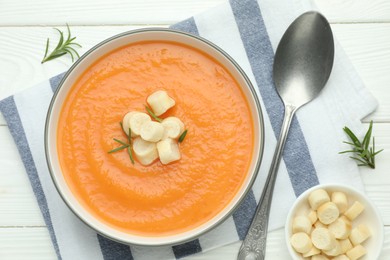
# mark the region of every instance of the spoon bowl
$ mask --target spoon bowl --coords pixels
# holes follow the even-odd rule
[[[257,209],[248,232],[239,250],[238,257],[239,260],[249,259],[258,260],[265,258],[265,254],[269,215],[273,191],[282,153],[293,116],[298,108],[312,100],[319,95],[321,91],[324,87],[330,75],[333,66],[334,54],[334,42],[332,32],[329,24],[325,17],[317,12],[311,11],[303,14],[296,19],[289,27],[283,36],[276,51],[273,69],[273,76],[276,89],[284,104],[285,108],[285,112],[281,131],[271,165]]]
[[[276,89],[284,103],[291,104],[298,107],[303,105],[310,101],[318,95],[325,85],[330,75],[334,58],[334,47],[332,31],[325,17],[316,12],[307,12],[292,23],[283,36],[276,51],[273,69],[273,77]]]

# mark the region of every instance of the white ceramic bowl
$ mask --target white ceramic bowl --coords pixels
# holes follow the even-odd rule
[[[49,169],[54,183],[60,195],[68,206],[81,220],[101,234],[114,240],[124,243],[148,246],[156,246],[178,244],[195,238],[205,233],[224,221],[237,207],[250,189],[257,175],[262,157],[264,142],[264,134],[263,119],[260,104],[253,86],[243,71],[233,59],[217,46],[202,38],[181,32],[159,28],[157,29],[146,29],[130,31],[110,38],[102,42],[90,50],[84,55],[71,67],[62,80],[58,89],[55,93],[48,112],[45,131],[45,150]],[[57,130],[60,112],[68,92],[78,78],[91,64],[104,55],[116,49],[129,44],[149,40],[157,40],[175,42],[187,45],[206,53],[221,63],[227,69],[240,85],[246,97],[251,110],[255,130],[253,156],[247,175],[239,191],[229,204],[217,215],[202,225],[185,232],[178,234],[154,237],[130,234],[116,229],[100,221],[87,211],[79,202],[73,194],[67,184],[62,173],[57,153]]]
[[[358,260],[369,260],[378,259],[382,249],[384,238],[384,226],[379,212],[371,201],[361,192],[349,186],[337,184],[324,184],[312,187],[300,195],[293,204],[288,214],[285,229],[285,238],[290,255],[295,260],[300,260],[304,259],[301,254],[297,253],[292,247],[290,243],[290,239],[292,235],[292,222],[295,216],[300,214],[304,215],[310,208],[308,201],[309,194],[313,191],[321,188],[329,192],[338,191],[344,192],[347,196],[350,205],[356,200],[360,202],[365,206],[365,210],[352,222],[352,226],[354,227],[360,224],[365,224],[371,230],[371,237],[361,244],[367,249],[367,254]]]

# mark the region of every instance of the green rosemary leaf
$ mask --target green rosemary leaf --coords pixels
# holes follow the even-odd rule
[[[343,141],[343,143],[351,145],[355,145],[355,144],[351,142]]]
[[[125,145],[118,147],[109,151],[108,153],[112,153],[125,149],[129,147],[128,145]]]
[[[70,29],[68,24],[66,23],[68,35],[67,40],[67,42],[69,42],[76,38],[77,37],[72,38],[72,40],[70,40],[71,34]]]
[[[357,157],[354,157],[350,156],[350,158],[360,162],[366,165],[367,163],[367,162]]]
[[[74,60],[74,57],[72,51],[71,51],[67,48],[64,49],[68,52],[67,53],[71,54],[70,55],[73,63]]]
[[[127,149],[131,163],[134,165],[135,163],[133,158],[132,151],[129,145],[127,148]]]
[[[361,157],[369,156],[370,154],[368,150],[364,150],[360,153],[356,153]]]
[[[366,134],[365,135],[363,140],[362,143],[364,145],[364,149],[367,150],[370,142],[372,130],[372,126],[373,122],[371,120],[369,127],[369,128]]]
[[[49,61],[56,58],[60,57],[66,54],[66,52],[62,52],[64,53],[60,53],[52,55],[46,58],[42,63],[48,61]]]
[[[81,58],[80,57],[76,50],[72,47],[67,47],[67,49],[68,49],[74,53],[77,57],[77,58]]]
[[[385,149],[382,149],[378,151],[372,153],[373,157],[384,150]]]
[[[128,143],[126,143],[118,139],[114,138],[112,139],[116,142],[123,145],[110,151],[107,153],[111,153],[116,152],[121,150],[126,149],[132,163],[133,164],[135,163],[134,160],[132,152],[132,142],[131,138],[132,138],[131,130],[129,127],[129,132],[128,136],[124,130],[122,122],[119,122],[121,128],[124,133],[126,134]]]
[[[344,151],[338,153],[340,154],[351,153],[355,153],[355,150],[348,150]]]
[[[69,42],[69,45],[74,45],[81,48],[82,46],[80,44],[72,42]],[[77,37],[72,38],[74,39]]]
[[[183,142],[184,138],[186,137],[187,133],[188,130],[186,129],[180,136],[178,140],[179,143]]]
[[[45,52],[44,56],[46,56],[48,52],[49,44],[49,37],[47,40]]]
[[[64,33],[60,30],[56,28],[54,28],[55,30],[59,32],[60,36],[59,40],[56,46],[53,51],[49,54],[48,55],[49,43],[49,38],[47,39],[45,53],[43,58],[41,62],[42,63],[49,61],[62,56],[66,54],[70,55],[72,59],[72,63],[74,60],[74,55],[76,55],[79,59],[79,55],[76,50],[71,47],[70,45],[72,44],[76,46],[81,47],[81,45],[77,43],[72,42],[76,37],[71,38],[71,34],[70,29],[68,23],[67,26],[67,31],[68,35],[66,40],[64,42]]]
[[[72,57],[72,62],[73,60],[74,55],[78,58],[76,59],[80,58],[80,57],[76,50],[71,47],[69,47],[65,48],[69,51],[68,52]]]
[[[56,28],[53,28],[58,31],[60,35],[60,38],[58,43],[56,47],[55,46],[55,50],[59,49],[62,45],[63,43],[63,32]]]
[[[128,144],[127,144],[124,142],[118,139],[114,138],[113,139],[113,140],[123,145],[130,145]]]
[[[150,115],[151,116],[157,121],[160,122],[162,122],[162,119],[155,115],[151,109],[147,106],[145,104],[145,108],[146,110]]]
[[[348,127],[344,127],[344,130],[348,136],[349,136],[352,141],[353,141],[354,145],[359,146],[361,145],[360,142],[356,136]]]
[[[343,129],[352,142],[343,141],[343,142],[352,146],[352,149],[339,152],[339,154],[350,153],[354,153],[356,156],[350,156],[350,158],[355,160],[359,162],[358,166],[366,166],[370,167],[374,169],[375,167],[375,156],[379,153],[383,151],[383,149],[379,150],[380,151],[375,151],[375,140],[373,136],[372,138],[373,144],[371,148],[370,145],[371,137],[372,135],[373,121],[371,121],[368,129],[361,143],[356,136],[348,127],[344,127]]]
[[[131,132],[131,128],[129,128],[129,132],[128,139],[129,145],[127,149],[130,159],[133,165],[135,163],[134,160],[132,153],[132,146],[131,137],[132,133]]]

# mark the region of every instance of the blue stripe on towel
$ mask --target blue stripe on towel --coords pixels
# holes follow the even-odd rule
[[[199,35],[199,33],[193,17],[191,17],[187,19],[175,24],[169,27],[172,29],[182,31],[195,35]]]
[[[244,239],[246,235],[250,225],[253,217],[256,210],[256,202],[253,191],[251,190],[247,195],[246,197],[233,214],[233,219],[235,223],[236,229],[240,240]]]
[[[39,205],[41,211],[44,218],[45,223],[48,228],[53,244],[56,253],[59,260],[62,259],[52,224],[51,220],[50,213],[45,195],[43,190],[41,184],[33,158],[24,130],[13,96],[12,96],[0,101],[0,110],[4,116],[7,122],[10,132],[13,137],[24,165],[35,195]]]
[[[59,84],[63,77],[66,73],[67,72],[63,72],[63,73],[57,75],[49,79],[50,85],[53,92],[55,92],[58,87]]]
[[[200,243],[198,239],[185,243],[180,245],[177,245],[172,247],[174,255],[175,255],[176,259],[179,259],[184,257],[190,255],[201,252],[202,250]]]
[[[129,246],[113,241],[98,234],[97,236],[101,249],[104,260],[131,260],[135,259],[133,257]]]
[[[273,84],[272,71],[274,53],[265,26],[257,0],[229,0],[247,55],[249,61],[258,86],[275,135],[278,138],[283,120],[284,108],[283,104],[277,93]],[[307,189],[319,183],[313,163],[304,137],[298,121],[294,115],[290,131],[285,147],[283,157],[296,196],[298,196]]]

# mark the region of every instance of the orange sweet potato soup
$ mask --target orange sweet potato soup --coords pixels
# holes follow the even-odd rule
[[[233,198],[242,184],[249,168],[254,143],[254,127],[251,113],[245,97],[237,83],[225,68],[214,59],[198,50],[185,45],[161,41],[148,41],[129,45],[115,50],[101,58],[89,67],[76,82],[65,101],[60,115],[57,141],[60,163],[66,180],[72,191],[84,207],[92,214],[105,223],[118,229],[133,234],[152,236],[176,234],[199,226],[218,214]],[[176,101],[176,105],[160,117],[164,118],[173,115],[183,121],[188,132],[180,147],[181,159],[165,166],[158,160],[146,167],[136,161],[132,164],[126,149],[113,153],[107,152],[119,145],[112,138],[126,140],[126,136],[121,129],[119,123],[128,111],[145,111],[146,97],[157,90],[165,90]]]

